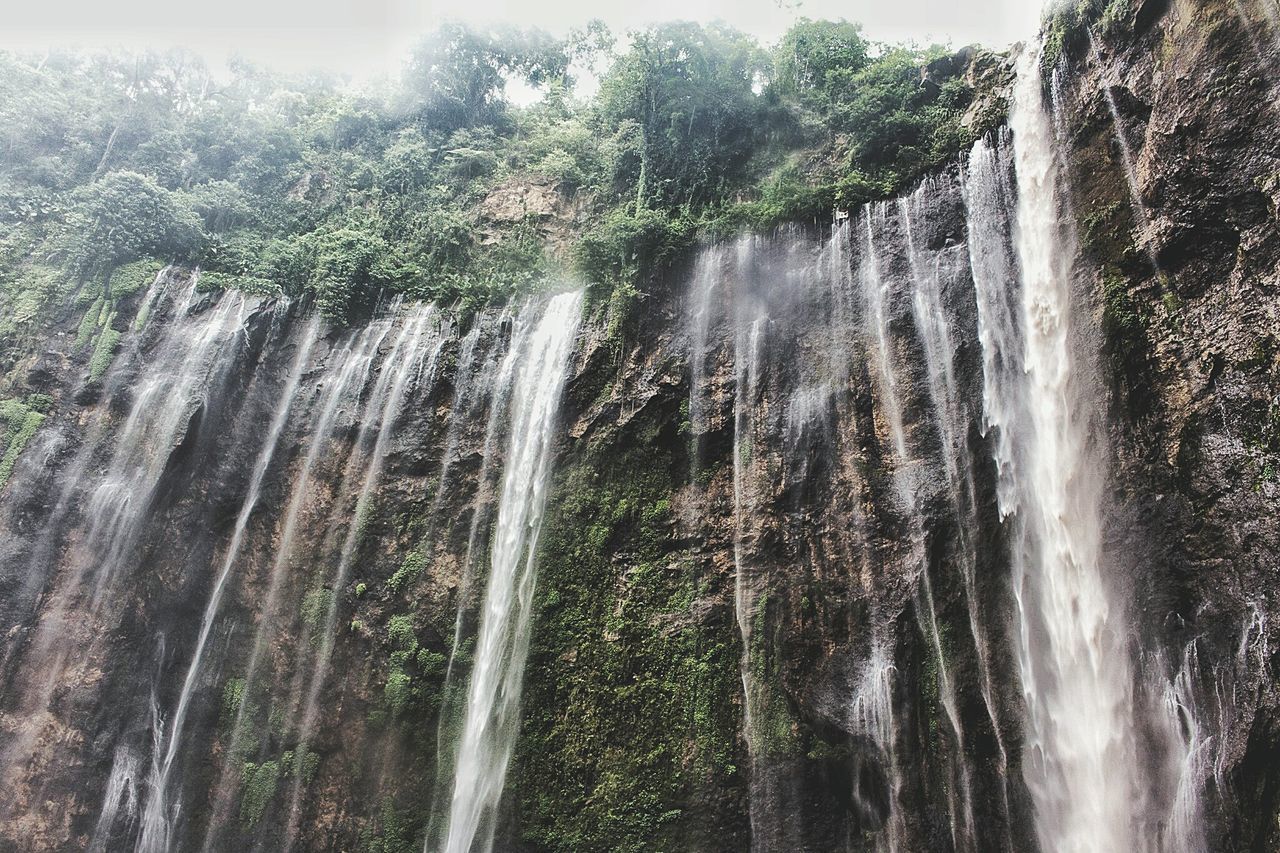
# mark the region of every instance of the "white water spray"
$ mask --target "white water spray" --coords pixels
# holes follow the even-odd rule
[[[163,732],[163,718],[155,714],[155,750],[148,779],[149,795],[143,815],[142,829],[136,849],[140,853],[163,853],[171,848],[171,832],[179,803],[171,803],[170,778],[182,741],[184,726],[191,699],[200,674],[207,642],[219,610],[228,579],[238,560],[251,517],[258,503],[264,479],[274,457],[280,437],[284,430],[301,377],[319,334],[319,321],[317,317],[308,325],[257,460],[222,564],[203,615],[198,636],[167,734]]]
[[[512,401],[510,433],[489,576],[463,726],[458,752],[445,850],[450,853],[492,850],[498,809],[517,732],[521,689],[530,638],[537,546],[551,467],[551,448],[561,392],[580,317],[582,294],[576,291],[553,298],[521,347],[521,364]]]
[[[1072,310],[1074,275],[1070,235],[1062,223],[1053,130],[1043,105],[1038,51],[1027,51],[1020,60],[1011,113],[1018,191],[1015,245],[1023,282],[1018,320],[1024,336],[1022,353],[1025,408],[1010,407],[997,387],[997,399],[987,401],[988,418],[1006,434],[1019,465],[1001,471],[1017,501],[1013,588],[1017,606],[1017,649],[1026,706],[1024,774],[1036,808],[1037,830],[1042,849],[1050,853],[1113,853],[1141,848],[1135,834],[1136,765],[1132,676],[1125,621],[1104,581],[1101,505],[1105,473],[1090,418],[1094,403],[1085,392],[1073,343]],[[1007,516],[1016,507],[1001,506]]]

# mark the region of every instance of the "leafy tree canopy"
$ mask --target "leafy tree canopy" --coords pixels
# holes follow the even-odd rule
[[[398,83],[357,91],[326,75],[283,76],[241,61],[221,80],[190,54],[170,53],[22,56],[0,53],[0,297],[19,327],[67,305],[68,295],[104,287],[115,267],[142,259],[189,264],[211,272],[210,283],[266,293],[314,294],[322,310],[336,319],[353,319],[385,291],[472,305],[507,297],[568,266],[601,287],[635,287],[701,235],[831,214],[830,210],[894,192],[959,151],[972,136],[959,122],[972,96],[955,69],[941,75],[922,70],[945,52],[872,44],[853,23],[801,20],[771,49],[724,25],[664,24],[616,38],[597,21],[558,39],[538,30],[445,24],[415,49]],[[513,80],[537,89],[542,99],[527,107],[512,107],[504,93]],[[599,92],[587,100],[574,96],[574,77],[586,70],[600,78]]]

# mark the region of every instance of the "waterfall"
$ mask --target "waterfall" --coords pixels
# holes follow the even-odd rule
[[[734,610],[741,643],[740,675],[743,691],[743,731],[751,764],[750,818],[753,850],[759,850],[765,832],[760,811],[763,798],[760,791],[764,781],[756,765],[762,750],[758,723],[763,697],[754,670],[754,624],[758,616],[758,586],[748,553],[746,538],[754,505],[752,497],[752,474],[755,431],[754,402],[759,387],[764,335],[769,319],[761,313],[747,324],[741,323],[735,339],[736,396],[734,409],[733,490],[734,534],[733,538],[734,582]]]
[[[964,733],[949,667],[942,644],[927,557],[925,521],[919,497],[921,490],[921,462],[910,449],[903,418],[903,401],[891,346],[887,304],[893,291],[882,270],[874,223],[886,228],[889,205],[877,204],[865,207],[866,251],[860,275],[879,382],[879,398],[896,456],[893,473],[898,499],[907,515],[914,561],[918,568],[915,611],[936,660],[939,698],[955,743],[951,762],[956,784],[947,786],[948,814],[952,844],[960,849],[970,846],[973,833],[970,772],[965,754]],[[951,374],[951,345],[935,277],[927,274],[913,234],[910,200],[902,198],[897,205],[912,293],[913,312],[923,343],[929,389],[943,440],[942,455],[948,482],[959,488],[955,454],[959,451],[954,406],[955,377]],[[927,192],[927,182],[919,192]]]
[[[95,429],[70,470],[70,477],[46,534],[54,537],[65,513],[78,504],[83,506],[78,537],[67,545],[67,570],[42,606],[34,635],[14,673],[23,724],[0,754],[0,766],[8,778],[49,720],[47,716],[54,691],[70,667],[78,665],[100,638],[85,636],[85,627],[97,616],[117,605],[108,594],[120,574],[128,570],[158,487],[172,454],[199,422],[199,418],[238,353],[247,307],[240,294],[226,295],[202,313],[196,310],[198,277],[192,276],[175,298],[168,278],[154,286],[172,299],[171,321],[148,357],[147,378],[132,390],[126,417],[116,430]],[[110,450],[104,468],[95,476],[88,470],[95,453]],[[113,376],[109,381],[112,398],[126,389]],[[44,565],[31,566],[31,574],[43,574]],[[51,543],[47,556],[56,560],[57,548]]]
[[[518,368],[511,403],[509,438],[495,534],[490,557],[490,572],[481,617],[478,640],[458,751],[445,849],[450,853],[492,850],[498,810],[518,727],[520,693],[530,638],[537,544],[549,480],[559,400],[580,317],[582,293],[576,292],[553,297],[536,323],[526,310],[508,356]]]
[[[116,750],[97,822],[88,849],[92,853],[106,853],[113,828],[122,813],[130,825],[136,818],[138,806],[139,761],[136,755],[125,745]]]
[[[443,844],[449,816],[448,800],[452,792],[457,743],[467,702],[465,675],[462,655],[465,639],[473,639],[475,608],[473,592],[477,557],[483,549],[483,532],[488,527],[491,510],[495,462],[508,402],[516,374],[516,359],[509,354],[501,358],[501,351],[496,345],[484,363],[476,368],[476,375],[463,374],[461,363],[449,433],[446,437],[446,454],[455,453],[464,416],[468,415],[488,397],[488,409],[481,455],[481,463],[471,504],[471,518],[457,594],[457,606],[449,658],[441,693],[442,699],[436,738],[436,776],[431,798],[426,836],[427,851]],[[497,321],[502,327],[510,318],[505,310]],[[441,489],[447,472],[442,462]],[[475,333],[480,334],[480,322]]]
[[[363,521],[373,509],[372,502],[389,447],[395,420],[401,410],[411,375],[415,366],[426,376],[418,378],[428,388],[434,383],[436,366],[446,337],[440,335],[423,360],[428,328],[434,317],[434,306],[427,306],[414,312],[387,358],[366,410],[357,444],[362,444],[370,432],[376,432],[373,446],[364,462],[364,472],[333,577],[327,588],[335,591],[343,589],[347,583],[362,531]],[[318,717],[320,692],[326,681],[336,636],[338,596],[330,596],[321,631],[321,648],[316,654],[303,707],[295,752],[301,763],[305,758]],[[304,777],[304,773],[296,772],[291,794],[286,839],[282,849],[286,851],[292,848],[298,824]],[[376,419],[369,418],[368,414],[376,414]]]
[[[319,334],[319,321],[317,317],[308,324],[257,459],[227,549],[204,612],[195,646],[166,735],[163,718],[157,713],[154,720],[156,747],[153,754],[148,783],[149,792],[137,848],[140,853],[161,853],[170,849],[172,822],[176,816],[170,809],[169,781],[174,762],[179,753],[187,712],[201,669],[207,642],[220,606],[228,579],[240,555],[251,516],[258,504],[264,479],[274,457],[306,365]]]
[[[392,328],[396,306],[392,306],[392,318],[381,318],[348,337],[344,345],[332,355],[321,383],[317,403],[307,427],[307,450],[293,479],[264,593],[259,600],[260,617],[244,675],[243,697],[237,708],[225,754],[233,758],[239,755],[249,734],[247,715],[259,673],[261,659],[276,628],[278,603],[305,507],[311,495],[311,482],[327,446],[342,406],[357,399],[364,388],[379,347]],[[224,760],[214,791],[213,806],[201,850],[213,850],[217,835],[228,821],[232,795],[239,776],[238,760]]]
[[[898,734],[894,710],[894,686],[896,671],[890,654],[883,643],[875,640],[851,701],[852,720],[858,732],[870,739],[875,748],[887,782],[888,800],[882,807],[888,809],[884,823],[875,848],[890,853],[898,853],[903,848],[904,820],[897,801],[903,782],[897,755],[896,741]],[[854,795],[863,811],[873,814],[880,810],[875,803],[862,800],[861,790],[855,788]]]
[[[1009,329],[987,330],[984,347],[1021,340],[1021,352],[986,353],[989,366],[1021,358],[1021,375],[988,376],[987,420],[1001,432],[1002,515],[1012,516],[1016,530],[1012,555],[1018,656],[1026,708],[1023,773],[1035,806],[1037,832],[1044,851],[1114,851],[1139,849],[1145,841],[1135,837],[1136,760],[1132,672],[1127,644],[1128,626],[1104,579],[1101,506],[1105,472],[1091,418],[1095,404],[1086,388],[1074,346],[1072,241],[1062,221],[1053,130],[1043,104],[1038,51],[1027,50],[1020,60],[1010,118],[1018,189],[1014,243],[1022,281],[1017,310],[984,314],[985,324],[1016,322],[1021,335]],[[1009,284],[978,277],[979,305],[998,305],[1002,297],[990,291]],[[1005,396],[1010,381],[1019,388],[1014,395]]]

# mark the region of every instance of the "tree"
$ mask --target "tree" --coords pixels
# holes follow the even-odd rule
[[[620,163],[623,183],[634,187],[637,209],[655,205],[668,208],[695,207],[711,202],[734,178],[742,175],[757,136],[756,118],[760,109],[755,87],[761,78],[765,56],[750,38],[723,25],[665,24],[633,35],[632,49],[617,61],[601,84],[599,115],[603,126],[622,129],[630,121],[639,130],[638,160],[633,174],[625,157]]]
[[[418,117],[422,127],[448,131],[484,124],[504,124],[505,102],[502,95],[507,77],[517,77],[536,87],[567,77],[569,54],[566,45],[539,30],[520,30],[513,28],[476,29],[456,22],[443,24],[414,51],[404,76],[406,107]]]
[[[195,212],[150,178],[135,172],[115,171],[76,191],[76,205],[69,219],[71,267],[82,279],[100,272],[108,272],[116,266],[149,255],[187,257],[197,250],[203,236],[199,219]]]
[[[842,21],[818,21],[802,18],[788,30],[774,51],[775,76],[772,83],[780,93],[789,96],[797,96],[820,108],[828,104],[849,73],[860,71],[869,63],[869,43],[862,37],[860,25]]]

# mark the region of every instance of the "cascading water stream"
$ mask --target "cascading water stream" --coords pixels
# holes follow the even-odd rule
[[[466,684],[458,685],[465,674],[459,672],[465,636],[474,613],[473,590],[477,555],[482,551],[482,531],[487,528],[491,509],[496,452],[511,390],[516,374],[517,354],[521,349],[521,340],[512,340],[504,357],[496,348],[477,376],[467,383],[468,390],[474,386],[477,398],[484,397],[483,389],[487,387],[489,402],[481,459],[481,465],[471,506],[471,516],[466,547],[463,555],[452,641],[442,689],[442,705],[437,726],[436,749],[436,779],[432,791],[425,845],[428,851],[444,843],[443,834],[447,829],[456,758],[456,744],[466,710],[467,697]],[[455,409],[467,400],[463,385],[459,384]],[[461,413],[456,412],[449,431],[461,428]],[[503,325],[509,316],[504,312],[498,325]]]
[[[891,853],[898,853],[902,849],[904,830],[903,815],[897,805],[897,799],[902,787],[902,778],[897,756],[896,742],[898,734],[894,710],[894,684],[896,671],[891,658],[882,642],[875,640],[851,701],[852,721],[859,733],[870,739],[878,751],[880,760],[886,765],[889,798],[887,819],[877,839],[876,849]],[[863,807],[870,812],[875,810],[872,804],[864,802]]]
[[[138,811],[138,784],[140,780],[140,763],[136,754],[126,745],[120,745],[115,753],[98,819],[88,846],[89,853],[106,853],[109,834],[123,812],[129,824],[136,818]]]
[[[305,504],[310,496],[311,479],[329,438],[342,404],[358,397],[366,382],[379,346],[392,327],[392,320],[377,320],[350,337],[343,348],[336,353],[329,365],[313,421],[309,426],[310,441],[291,490],[260,610],[261,615],[244,676],[243,698],[237,709],[226,751],[227,755],[238,755],[248,734],[246,716],[251,704],[249,700],[257,678],[260,661],[275,626],[277,604]],[[233,789],[238,775],[235,762],[227,761],[224,765],[214,792],[213,807],[201,850],[213,850],[217,835],[227,821]]]
[[[207,641],[220,608],[227,581],[240,555],[251,516],[258,504],[264,479],[276,453],[279,440],[285,428],[304,369],[319,335],[319,317],[308,324],[257,460],[220,569],[204,612],[195,646],[166,735],[164,720],[158,713],[154,719],[156,751],[153,755],[148,784],[148,799],[143,815],[142,828],[136,849],[141,853],[163,853],[171,848],[171,832],[177,805],[171,811],[169,783],[175,760],[180,752],[185,721],[191,698],[201,672]]]
[[[103,473],[87,495],[83,539],[71,547],[68,570],[42,609],[39,624],[21,663],[31,682],[20,686],[23,718],[33,721],[6,745],[0,764],[8,776],[39,732],[57,684],[69,666],[83,618],[72,620],[72,613],[97,614],[110,602],[106,594],[119,573],[125,570],[171,454],[178,447],[213,387],[236,354],[235,344],[241,337],[245,311],[244,298],[237,294],[223,297],[210,310],[193,317],[187,316],[197,296],[198,277],[193,278],[174,306],[172,326],[157,346],[148,378],[133,395],[127,418],[112,438],[112,451]],[[68,492],[59,505],[72,499]]]
[[[903,405],[890,340],[887,303],[891,295],[890,282],[883,276],[873,220],[885,227],[888,211],[887,205],[879,204],[865,208],[867,243],[861,277],[868,321],[873,326],[869,336],[875,343],[874,357],[880,382],[880,400],[897,458],[893,474],[898,496],[909,518],[914,558],[919,567],[916,611],[937,662],[938,694],[955,742],[954,767],[958,791],[947,785],[948,813],[953,846],[969,847],[973,833],[971,783],[965,757],[964,734],[948,664],[943,649],[926,557],[924,521],[918,499],[920,464],[911,453],[903,419]],[[950,346],[946,334],[937,330],[936,324],[944,322],[937,298],[930,301],[931,314],[921,331],[925,341],[926,360],[932,370],[943,376],[947,369],[941,365],[942,353],[930,353],[930,339],[936,337],[935,345],[949,353]],[[905,247],[916,296],[930,291],[920,264],[912,232],[909,205],[905,199],[898,204],[899,223],[905,233]],[[943,456],[951,455],[949,415],[944,406],[939,411],[944,438]]]
[[[753,508],[752,491],[752,451],[755,431],[754,402],[760,379],[763,340],[768,318],[761,313],[739,331],[735,338],[736,391],[735,396],[733,463],[734,526],[733,549],[734,569],[734,610],[741,643],[740,676],[743,692],[743,732],[752,764],[751,777],[750,815],[753,850],[759,850],[764,832],[760,811],[762,796],[757,792],[763,781],[756,766],[761,748],[757,722],[761,709],[762,698],[755,674],[753,633],[757,612],[758,591],[754,572],[747,554],[746,536]]]
[[[580,317],[582,293],[576,292],[553,297],[521,345],[519,374],[513,390],[510,432],[489,575],[461,737],[458,746],[448,827],[444,849],[448,853],[468,853],[492,850],[498,808],[517,731],[521,688],[529,646],[538,539],[551,469],[551,450],[561,392]]]
[[[987,325],[1015,320],[1022,332],[1021,353],[986,352],[988,366],[1020,358],[1023,375],[988,377],[987,421],[1001,431],[1001,512],[1014,520],[1013,587],[1017,608],[1017,650],[1026,706],[1024,776],[1035,806],[1037,833],[1044,851],[1128,851],[1146,843],[1135,837],[1136,763],[1131,671],[1126,628],[1103,578],[1101,499],[1105,474],[1089,419],[1093,404],[1081,386],[1073,344],[1072,309],[1074,279],[1072,243],[1061,222],[1054,134],[1042,100],[1039,51],[1027,50],[1020,59],[1010,118],[1018,192],[1014,241],[1021,277],[1021,299],[1016,311],[984,316]],[[983,336],[984,347],[1012,344],[1019,336],[1005,328]],[[1000,304],[990,290],[1008,285],[979,278],[980,306]],[[1008,380],[1018,382],[1018,397],[1005,397]]]
[[[371,504],[376,486],[381,476],[396,419],[402,408],[414,364],[427,375],[415,377],[428,389],[433,384],[441,350],[445,342],[444,335],[436,335],[436,343],[424,357],[425,340],[435,313],[433,305],[418,310],[406,325],[404,334],[388,357],[371,398],[369,409],[377,413],[377,421],[370,421],[367,414],[356,445],[367,442],[367,431],[376,430],[373,447],[364,463],[364,473],[330,588],[339,591],[346,585],[359,543],[364,519],[372,510]],[[326,682],[337,632],[338,599],[335,594],[330,598],[321,629],[321,647],[316,655],[303,707],[295,751],[304,761],[319,715],[320,692]],[[296,837],[305,773],[294,772],[285,840],[280,849],[291,850]]]

